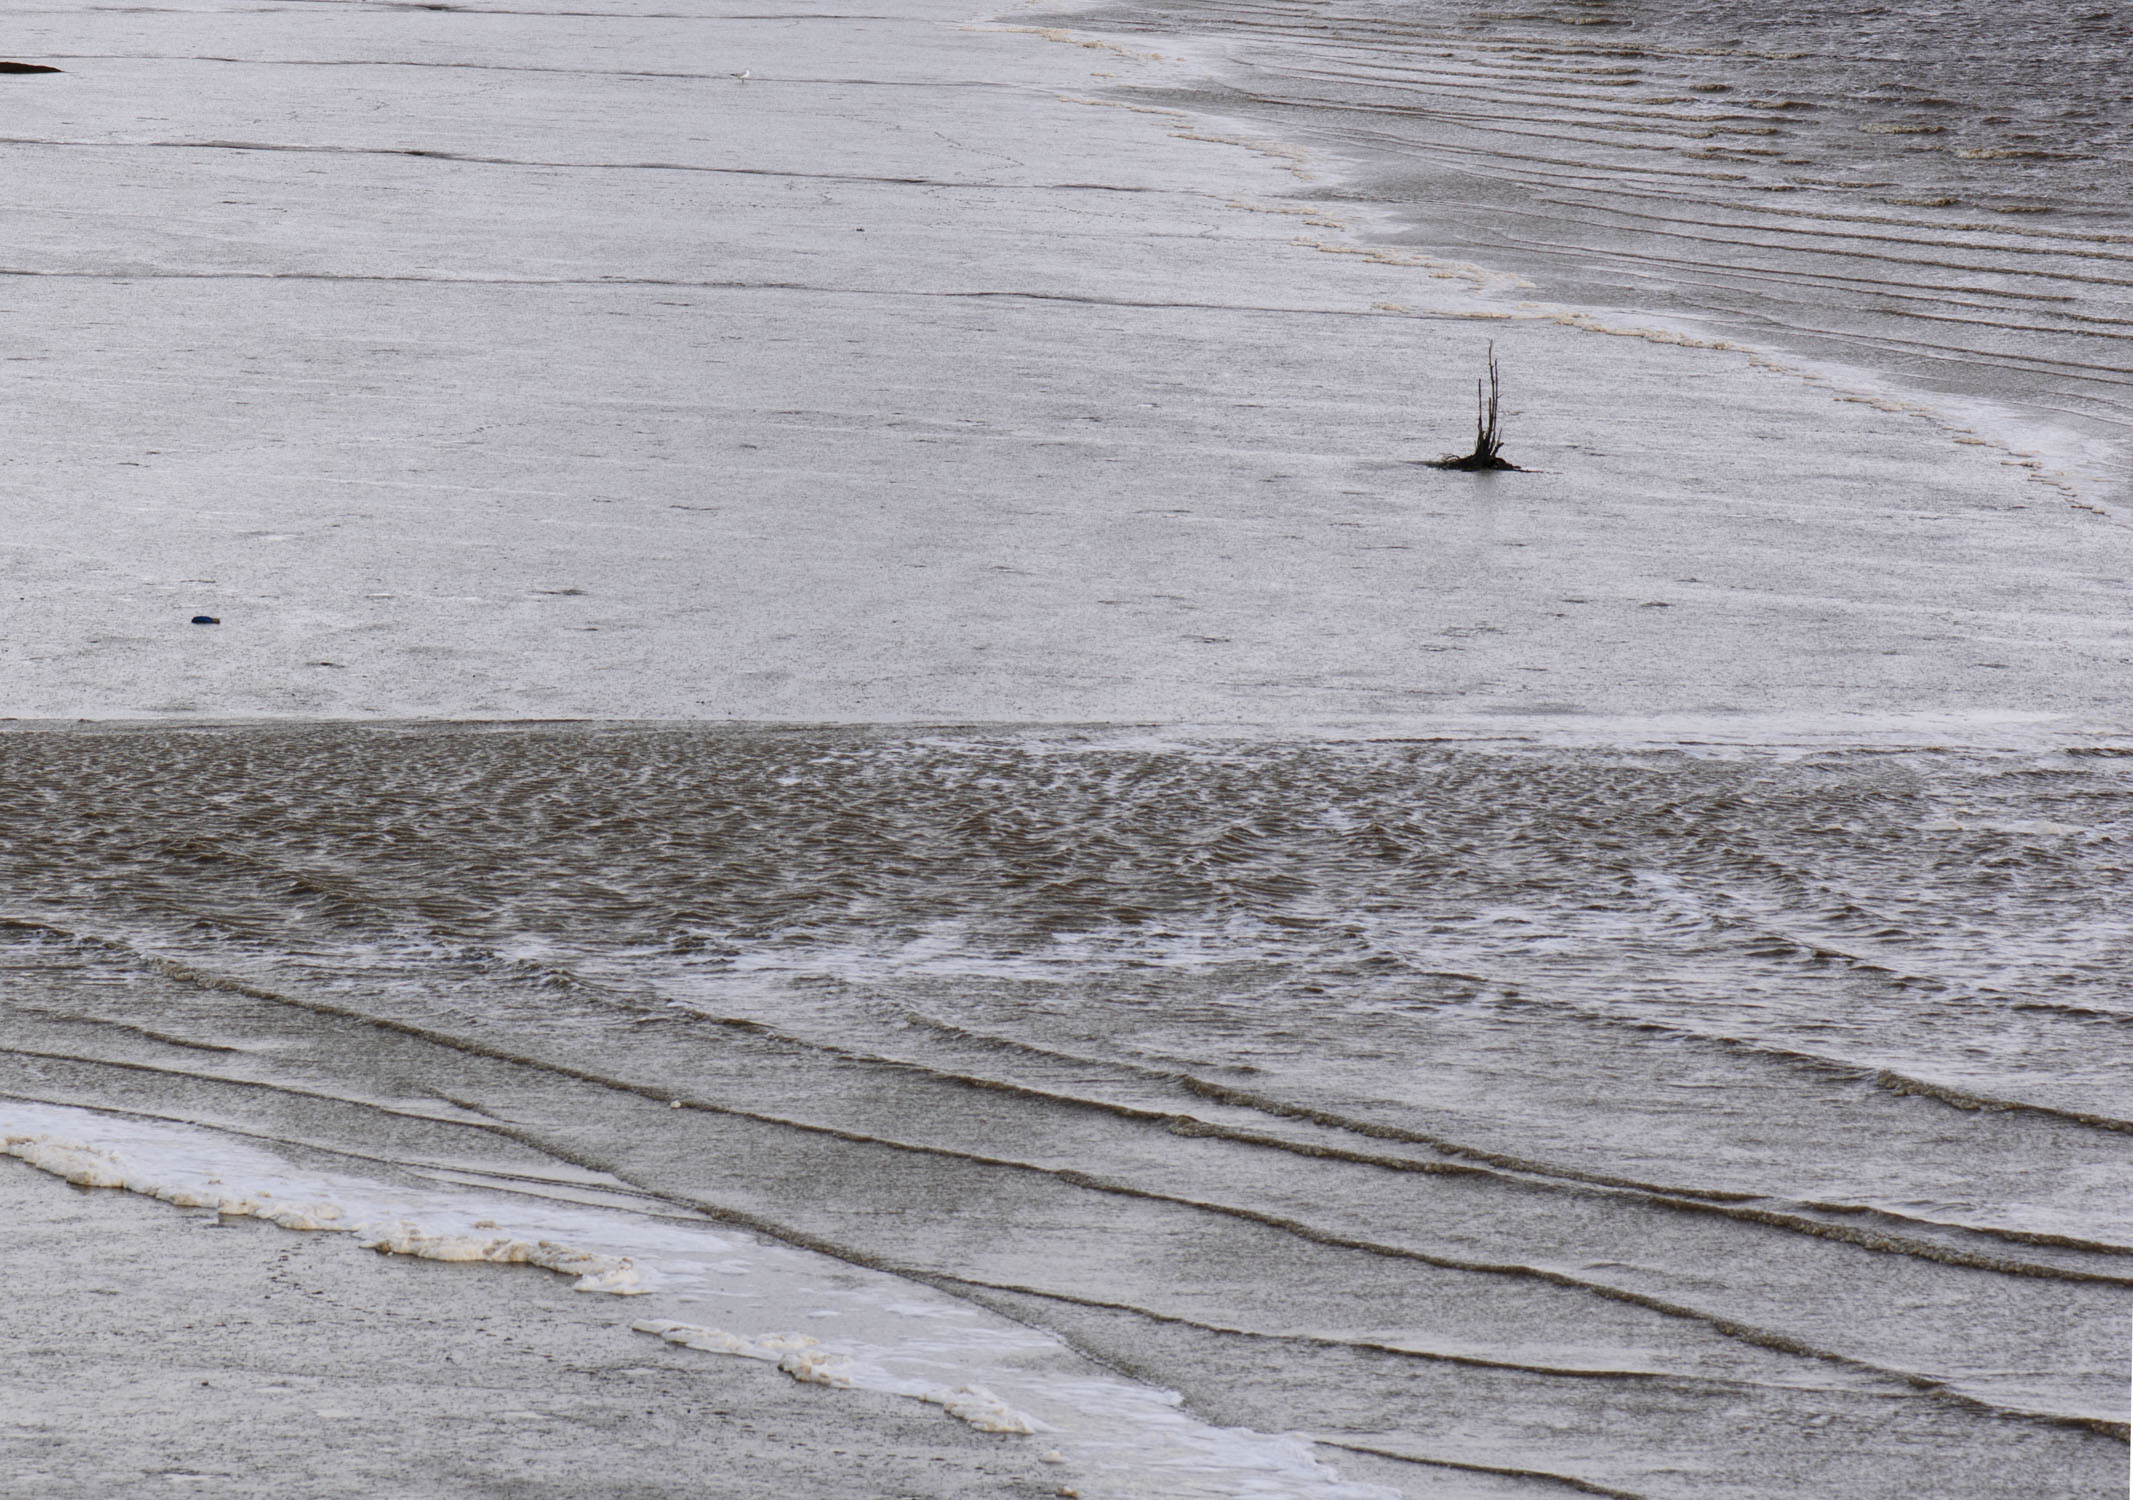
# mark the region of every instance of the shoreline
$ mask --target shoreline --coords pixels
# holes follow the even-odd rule
[[[96,1324],[94,1297],[118,1296],[145,1338],[167,1342],[182,1325],[191,1359],[248,1369],[265,1344],[300,1346],[305,1376],[346,1386],[423,1360],[407,1339],[324,1347],[273,1305],[292,1257],[344,1281],[326,1296],[368,1330],[442,1321],[437,1308],[520,1347],[545,1328],[588,1381],[571,1393],[580,1405],[622,1404],[636,1388],[608,1386],[583,1360],[599,1350],[611,1361],[642,1349],[683,1355],[655,1366],[685,1376],[709,1368],[719,1378],[665,1395],[701,1406],[715,1401],[738,1428],[699,1455],[698,1473],[654,1486],[609,1444],[592,1463],[576,1447],[550,1454],[606,1493],[697,1494],[730,1443],[747,1493],[762,1493],[757,1469],[798,1452],[813,1484],[859,1466],[832,1461],[870,1448],[885,1422],[908,1461],[952,1466],[898,1493],[1214,1497],[1261,1490],[1315,1500],[1395,1500],[1398,1492],[1347,1482],[1293,1435],[1212,1426],[1182,1409],[1180,1400],[1001,1307],[984,1286],[890,1264],[739,1209],[645,1188],[551,1146],[448,1167],[179,1115],[44,1101],[14,1091],[0,1098],[1,1155],[107,1205],[66,1214],[63,1200],[0,1177],[21,1259],[71,1224],[122,1223],[137,1230],[123,1273],[100,1258],[84,1288],[70,1266],[45,1266],[33,1305],[0,1322],[13,1348],[58,1320]],[[450,1456],[478,1489],[515,1465],[509,1456],[453,1442],[374,1389],[320,1418],[391,1421],[371,1436],[372,1482],[400,1483]],[[277,1269],[262,1283],[186,1234],[184,1228],[258,1225],[308,1243],[261,1250]],[[774,1391],[787,1383],[828,1393],[811,1408],[816,1432],[748,1441],[749,1422],[803,1401]],[[392,1273],[365,1276],[355,1252],[437,1265],[445,1279],[398,1298],[378,1288],[410,1283]],[[504,1417],[552,1415],[553,1393],[523,1371],[483,1388],[492,1406],[502,1391],[543,1408]],[[156,1221],[107,1204],[114,1194],[185,1216]],[[206,1280],[220,1305],[211,1324],[183,1294]],[[488,1112],[454,1105],[452,1116],[383,1111],[463,1127]],[[612,1415],[572,1414],[571,1428],[616,1426]],[[160,1361],[158,1373],[187,1393],[191,1376]],[[771,1366],[752,1387],[733,1364]],[[860,1492],[894,1488],[869,1471]],[[78,1355],[57,1379],[85,1378]],[[67,1351],[38,1347],[27,1354],[53,1360]],[[454,1281],[471,1269],[487,1283]]]
[[[547,1241],[558,1269],[627,1256],[646,1290],[613,1323],[686,1324],[757,1345],[823,1328],[826,1355],[911,1345],[908,1308],[947,1293],[987,1312],[991,1344],[958,1335],[931,1387],[976,1386],[1088,1443],[1087,1376],[1059,1368],[1057,1347],[1185,1395],[1202,1457],[1293,1429],[1471,1471],[1519,1468],[1671,1497],[1687,1453],[1750,1489],[1773,1469],[1853,1494],[1908,1493],[1921,1461],[1956,1495],[1983,1464],[2123,1465],[2117,1340],[2129,1287],[2126,1213],[2097,1187],[2123,1177],[2122,993],[2112,927],[2083,902],[2122,845],[2123,759],[1916,755],[1573,755],[1530,746],[1201,747],[1127,740],[563,733],[319,733],[17,738],[15,779],[53,797],[13,813],[5,1049],[10,1134],[153,1157],[125,1181],[456,1253]],[[1041,1330],[1072,1418],[1050,1413],[1021,1339]],[[1082,1494],[1233,1496],[1136,1472]],[[839,1261],[773,1286],[778,1247],[808,1246]],[[584,1203],[663,1205],[655,1223],[587,1220]],[[1889,1423],[1919,1436],[1892,1468]],[[1328,1453],[1349,1484],[1387,1479]],[[1639,1393],[1671,1392],[1659,1423]]]
[[[623,734],[1313,745],[1401,739],[1541,751],[2116,750],[2126,739],[2123,525],[2026,458],[1907,407],[1682,331],[1520,306],[1516,286],[1351,229],[1304,148],[1246,124],[1087,95],[1200,64],[909,0],[859,15],[632,16],[294,4],[259,12],[40,14],[24,36],[72,29],[65,76],[8,84],[25,139],[0,145],[30,198],[0,291],[17,388],[0,488],[15,611],[0,653],[5,736]],[[2028,1378],[2096,1376],[2108,1276],[2063,1286],[2027,1262],[1982,1310],[1964,1299],[2044,1200],[2062,1239],[2112,1142],[2042,1150],[2042,1115],[1965,1108],[1876,1081],[1882,1052],[1969,1066],[1875,963],[1945,965],[1981,1029],[2002,971],[2056,972],[2053,952],[1901,946],[1940,921],[1867,877],[1893,847],[2032,874],[2091,858],[2089,813],[2026,804],[1926,835],[1910,805],[1853,770],[1848,798],[1531,780],[1328,783],[1290,806],[1287,771],[1073,792],[992,764],[977,818],[947,809],[954,765],[865,779],[810,764],[475,768],[439,754],[425,775],[148,754],[83,778],[38,827],[71,867],[22,840],[14,1077],[343,1145],[400,1130],[388,1152],[501,1172],[552,1146],[872,1254],[993,1282],[987,1326],[1047,1327],[1098,1369],[1182,1372],[1199,1430],[1259,1441],[1291,1421],[1367,1439],[1376,1385],[1405,1391],[1449,1465],[1337,1456],[1344,1480],[1464,1499],[1561,1487],[1511,1470],[1530,1449],[1588,1488],[1686,1472],[1744,1410],[1807,1485],[1866,1484],[1893,1411],[1936,1463],[2002,1463],[2008,1430],[2070,1464],[2102,1461],[2023,1408]],[[135,1485],[254,1482],[194,1468],[202,1424],[280,1487],[355,1430],[393,1484],[551,1432],[511,1482],[582,1494],[573,1432],[648,1494],[873,1494],[879,1453],[913,1496],[1123,1494],[897,1395],[801,1386],[773,1367],[666,1346],[550,1273],[361,1256],[346,1237],[186,1222],[180,1209],[29,1180],[0,1163],[41,1356],[83,1383],[41,1438],[108,1447],[93,1391],[172,1349]],[[1287,905],[1298,850],[1317,850],[1340,912],[1474,878],[1477,909],[1384,938]],[[259,1429],[187,1356],[209,1305],[238,1342],[227,1369],[371,1382],[361,1401],[291,1393]],[[1975,1066],[2102,1094],[2088,1011],[2030,1008],[2015,1020],[2043,1051]],[[1505,363],[1512,476],[1447,475],[1489,342]],[[1061,971],[1117,942],[1074,1014],[1011,1006],[1052,941]],[[435,1348],[480,1333],[493,1400],[459,1432]],[[1750,994],[1869,994],[1886,1029],[1843,1052],[1849,1013],[1723,1005]],[[1697,1193],[1780,1206],[1783,1224],[1675,1208],[1671,1173],[1708,1143]],[[690,834],[586,832],[650,787]],[[1856,911],[1783,864],[1791,840],[1856,877]],[[1074,835],[1090,827],[1169,904],[1110,887]],[[1826,1232],[1825,1208],[1921,1237],[1888,1254]],[[658,1446],[596,1377],[645,1367]],[[1347,1073],[1283,1075],[1301,1036],[1332,1037]],[[113,921],[70,935],[20,917],[102,900]],[[955,919],[983,928],[987,892],[1014,930],[955,961]],[[1696,1390],[1652,1441],[1636,1391]],[[1319,971],[1365,976],[1352,1032]],[[1940,1155],[1991,1161],[1986,1209]],[[571,965],[575,909],[618,922]],[[1959,1345],[1897,1308],[1962,1309]],[[908,892],[860,889],[880,847]],[[1430,1088],[1372,1072],[1405,1047]],[[1834,1410],[1855,1468],[1815,1446]],[[756,1434],[691,1426],[711,1400]],[[1666,861],[1716,870],[1705,905]],[[1382,842],[1332,817],[1365,797]],[[718,900],[678,890],[724,857]]]
[[[202,1484],[227,1495],[344,1496],[354,1484],[410,1495],[517,1493],[1052,1496],[1074,1485],[1066,1467],[1040,1462],[1036,1444],[988,1438],[939,1413],[890,1396],[805,1385],[761,1364],[694,1353],[630,1331],[627,1321],[547,1271],[500,1265],[429,1266],[360,1249],[345,1236],[288,1230],[260,1221],[187,1211],[116,1189],[79,1188],[13,1158],[0,1163],[7,1240],[21,1285],[1,1328],[13,1353],[3,1495],[107,1497]]]
[[[1150,0],[1083,11],[1091,24],[1147,46],[1190,37],[1196,52],[1218,59],[1200,88],[1147,90],[1159,102],[1235,113],[1245,130],[1283,130],[1344,164],[1332,217],[1364,220],[1373,245],[1478,261],[1473,279],[1555,300],[1517,303],[1521,312],[1595,328],[1648,318],[1658,336],[1705,347],[1745,346],[1774,368],[1913,413],[2078,475],[2085,500],[2125,511],[2129,429],[2107,394],[2128,372],[2107,362],[2120,302],[2083,272],[2122,257],[2124,199],[2081,172],[2036,174],[2017,164],[2078,158],[1958,137],[1967,129],[2032,131],[2093,113],[2044,111],[2038,98],[1978,100],[1938,123],[1891,118],[1890,105],[1951,59],[1900,45],[1872,80],[1844,75],[1843,16],[1599,17],[1600,31],[1567,31],[1562,14],[1467,16],[1427,3],[1390,31],[1366,9],[1265,7],[1248,23]],[[2059,62],[2089,67],[2085,77],[2036,65],[2075,94],[2106,82],[2077,44]],[[2004,20],[2018,31],[2049,14],[2018,7]],[[2007,204],[2008,190],[2045,194],[2053,206]],[[2023,313],[2064,303],[2064,319],[2026,319]],[[1885,281],[1894,300],[1849,295]],[[1780,36],[1808,51],[1767,51]],[[1961,81],[2003,91],[2007,78]],[[2006,343],[2018,331],[2044,343]],[[1818,56],[1804,73],[1785,64]]]
[[[2118,723],[2081,725],[2008,714],[2000,723],[1921,715],[1868,730],[1835,724],[1818,726],[1798,722],[1656,721],[1563,722],[1553,717],[1378,723],[1197,723],[1170,721],[900,721],[541,718],[344,718],[0,720],[0,737],[265,736],[364,734],[399,737],[573,733],[595,736],[697,736],[708,740],[799,737],[909,743],[1000,742],[1068,746],[1336,748],[1346,746],[1401,744],[1599,754],[1770,754],[1913,752],[1921,754],[2071,756],[2126,754],[2133,729]]]

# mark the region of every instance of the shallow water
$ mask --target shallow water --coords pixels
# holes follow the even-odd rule
[[[2103,745],[2024,753],[1548,750],[1508,745],[1194,743],[1105,735],[347,727],[18,733],[5,737],[5,1095],[243,1131],[252,1147],[493,1190],[556,1176],[914,1278],[1050,1332],[1221,1427],[1304,1432],[1417,1494],[1559,1492],[1552,1475],[1631,1495],[2096,1495],[2123,1478],[2126,1326],[2133,1313],[2133,1017],[2123,910],[2129,759]]]
[[[2133,373],[2133,95],[2126,91],[2133,11],[2029,1],[1862,6],[1815,0],[1770,7],[1725,0],[1676,7],[1633,0],[1573,0],[1495,11],[1434,0],[1140,0],[1078,15],[1088,30],[1197,40],[1225,63],[1198,87],[1171,91],[1177,102],[1256,118],[1329,146],[1353,168],[1347,192],[1390,209],[1410,242],[1528,278],[1538,295],[1575,304],[1687,315],[1720,337],[1881,372],[1913,391],[1983,399],[2024,410],[2031,419],[2122,440]]]

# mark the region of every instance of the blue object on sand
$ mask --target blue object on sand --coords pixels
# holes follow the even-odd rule
[[[217,617],[202,614],[193,616],[190,623],[197,625],[219,625],[220,621]]]

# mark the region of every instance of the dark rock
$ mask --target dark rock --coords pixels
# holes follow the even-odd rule
[[[63,70],[51,66],[7,61],[0,61],[0,74],[25,74],[58,73]]]

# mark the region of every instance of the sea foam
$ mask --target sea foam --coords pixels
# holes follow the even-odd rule
[[[287,1229],[347,1234],[366,1249],[447,1263],[525,1265],[571,1277],[576,1291],[652,1299],[663,1310],[718,1300],[728,1322],[765,1324],[753,1331],[715,1327],[674,1317],[639,1318],[630,1326],[679,1347],[766,1362],[802,1383],[900,1396],[932,1405],[977,1430],[1011,1439],[1044,1433],[1050,1461],[1066,1462],[1086,1500],[1263,1496],[1297,1500],[1398,1500],[1383,1487],[1346,1483],[1299,1438],[1209,1426],[1185,1413],[1176,1394],[1101,1375],[1054,1338],[908,1281],[702,1222],[670,1221],[545,1198],[536,1190],[504,1196],[438,1190],[309,1169],[209,1128],[132,1119],[74,1107],[0,1102],[0,1152],[82,1187],[122,1189],[184,1208],[260,1219]],[[777,1329],[799,1318],[835,1319],[838,1331],[825,1339]]]

